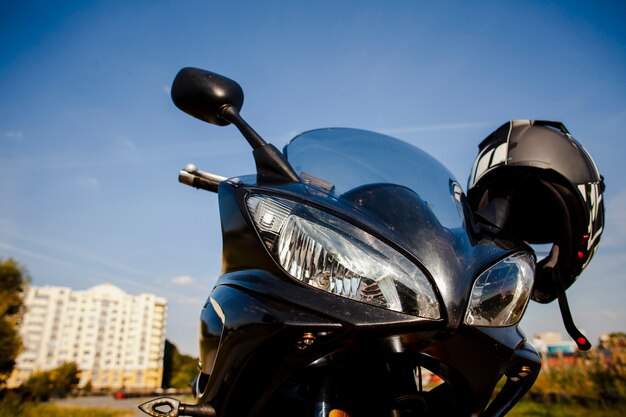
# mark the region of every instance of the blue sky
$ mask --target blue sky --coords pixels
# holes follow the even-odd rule
[[[296,133],[324,126],[358,127],[391,134],[418,146],[440,159],[465,184],[480,140],[509,119],[559,119],[590,152],[606,179],[607,222],[599,252],[569,293],[576,322],[595,340],[600,333],[626,330],[626,276],[626,182],[624,178],[626,107],[626,5],[622,2],[533,1],[521,2],[481,1],[471,2],[269,1],[263,2],[167,1],[5,1],[0,4],[0,257],[13,257],[27,267],[36,285],[62,285],[81,290],[108,281],[131,293],[153,292],[169,298],[168,337],[186,353],[195,353],[196,317],[220,270],[221,248],[216,196],[178,185],[177,171],[190,161],[211,172],[230,177],[255,171],[249,147],[232,127],[219,128],[201,123],[176,110],[169,98],[169,86],[179,68],[196,65],[237,79],[247,95],[242,114],[267,139],[281,147]],[[533,305],[521,325],[528,334],[549,330],[563,331],[557,305]]]

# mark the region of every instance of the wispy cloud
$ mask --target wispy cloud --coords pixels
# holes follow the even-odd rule
[[[601,246],[608,247],[622,246],[626,244],[626,189],[624,189],[605,201],[605,206],[606,214],[604,232],[602,238]]]
[[[611,319],[617,319],[622,317],[623,316],[623,312],[614,310],[602,310],[601,312],[600,310],[600,315],[606,318]]]
[[[285,144],[287,143],[297,135],[303,132],[300,131],[292,130],[282,134],[269,138],[275,145],[281,144]]]
[[[382,129],[378,130],[382,133],[395,135],[399,134],[405,134],[426,132],[447,131],[454,130],[475,129],[488,127],[492,125],[491,123],[481,122],[456,122],[451,123],[437,124],[403,127],[401,127]]]
[[[59,240],[43,236],[35,236],[26,234],[16,228],[8,228],[0,230],[0,238],[4,236],[8,237],[13,242],[20,241],[35,245],[46,249],[46,253],[58,253],[69,256],[74,259],[79,259],[121,272],[149,279],[153,279],[154,277],[142,271],[118,261],[104,257],[94,255],[81,248],[67,244]],[[18,249],[21,247],[12,242],[13,249]],[[47,260],[56,259],[51,257],[46,257]],[[5,221],[0,219],[0,224]]]
[[[140,291],[160,295],[177,304],[183,305],[202,306],[204,300],[196,296],[199,290],[203,293],[214,284],[215,278],[208,281],[203,281],[201,285],[189,275],[181,275],[165,280],[114,259],[92,254],[85,248],[80,248],[50,237],[27,235],[11,222],[0,217],[0,251],[9,256],[20,256],[26,263],[30,259],[68,270],[79,271],[86,281],[90,281],[95,285],[104,281],[114,283],[121,286],[132,287]]]
[[[24,133],[21,131],[8,131],[0,133],[0,138],[4,139],[15,140],[20,140],[24,138]]]
[[[3,231],[15,231],[18,227],[18,225],[14,222],[10,220],[4,218],[0,218],[0,230]]]
[[[481,122],[450,122],[452,123],[435,124],[400,127],[374,129],[378,132],[389,135],[397,135],[427,132],[449,131],[471,129],[481,129],[493,126],[493,123]],[[292,130],[271,138],[274,143],[286,143],[297,135],[304,132]]]
[[[105,282],[110,282],[121,287],[133,288],[137,291],[155,294],[165,297],[169,301],[182,305],[201,306],[204,301],[197,297],[191,297],[170,287],[166,289],[154,285],[155,278],[143,272],[113,260],[96,257],[75,249],[70,248],[60,242],[55,242],[56,248],[61,250],[59,255],[50,254],[51,250],[41,251],[25,248],[11,242],[3,241],[0,235],[0,251],[4,252],[10,256],[19,256],[27,265],[29,260],[34,260],[42,262],[51,266],[60,267],[66,270],[81,272],[83,282],[91,282],[93,286]],[[124,273],[114,272],[103,272],[102,265],[109,268],[128,271]],[[51,248],[52,242],[39,242],[43,247]],[[149,281],[141,281],[147,277],[151,277]]]
[[[129,138],[124,136],[121,136],[116,138],[116,142],[118,147],[123,151],[135,151],[137,148],[137,144],[133,140]]]
[[[40,155],[33,154],[13,155],[9,158],[0,153],[0,164],[8,168],[16,167],[22,170],[34,167],[39,171],[47,169],[84,169],[98,167],[116,166],[177,159],[189,156],[192,149],[197,158],[208,155],[212,157],[223,156],[234,157],[242,155],[248,155],[248,149],[232,139],[219,139],[161,144],[141,147],[128,138],[119,140],[114,148],[102,153],[96,154],[92,152],[54,152]]]
[[[99,182],[97,178],[93,177],[81,177],[83,178],[78,178],[77,181],[78,185],[82,188],[91,189],[97,189],[99,186]]]
[[[626,121],[626,109],[607,115],[606,119],[598,126],[605,130],[620,128],[623,126]]]
[[[19,255],[48,263],[54,265],[84,273],[87,277],[84,279],[92,280],[95,285],[103,281],[112,281],[134,286],[146,290],[150,288],[149,286],[142,282],[126,278],[113,278],[111,274],[104,273],[97,269],[85,267],[74,262],[62,260],[56,257],[47,255],[26,249],[7,242],[0,241],[0,249],[14,253]]]
[[[177,276],[173,278],[172,278],[171,282],[177,285],[184,286],[188,286],[192,285],[196,282],[195,281],[191,276],[185,275],[180,275],[182,276]]]
[[[181,305],[186,305],[191,306],[200,307],[204,304],[205,300],[198,297],[188,296],[178,296],[172,301],[175,303]]]

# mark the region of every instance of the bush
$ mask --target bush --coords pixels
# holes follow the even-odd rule
[[[612,407],[584,407],[580,405],[564,403],[554,404],[540,404],[532,402],[528,400],[523,400],[507,414],[507,417],[623,417],[626,413],[626,407],[622,406]]]
[[[166,339],[165,344],[163,378],[162,387],[166,388],[189,389],[190,385],[198,374],[198,359],[184,354],[180,353],[175,345]]]
[[[60,397],[64,397],[71,393],[76,388],[79,381],[78,375],[79,371],[76,363],[65,363],[58,367],[49,371],[33,373],[22,387],[25,392],[36,401],[45,401],[51,396]]]
[[[626,353],[622,347],[602,346],[598,349],[587,353],[579,352],[575,364],[569,365],[554,366],[542,371],[531,391],[531,397],[542,399],[543,401],[566,400],[583,404],[587,403],[599,405],[611,405],[626,401]]]
[[[599,393],[604,396],[604,399],[626,399],[626,351],[616,349],[606,350],[607,354],[601,354],[590,370],[590,377]]]

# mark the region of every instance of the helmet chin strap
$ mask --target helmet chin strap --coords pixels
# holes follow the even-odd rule
[[[555,244],[552,249],[553,253],[550,255],[557,255],[554,257],[550,256],[555,260],[542,266],[542,274],[546,274],[550,275],[552,285],[556,293],[564,325],[570,337],[574,340],[580,350],[585,351],[589,350],[591,348],[591,344],[587,338],[582,334],[575,324],[572,317],[565,290],[562,283],[558,262],[554,262],[558,257],[559,247]]]

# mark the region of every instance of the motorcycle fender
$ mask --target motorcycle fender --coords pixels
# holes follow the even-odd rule
[[[230,407],[238,407],[238,411],[221,409],[220,415],[245,415],[245,411],[240,409],[245,402],[232,400],[245,393],[246,398],[258,398],[253,393],[258,390],[266,391],[266,387],[258,383],[259,375],[273,375],[274,383],[278,384],[294,370],[306,365],[316,358],[317,345],[311,349],[302,349],[301,341],[304,334],[332,333],[342,329],[341,324],[334,323],[328,319],[300,309],[296,309],[287,303],[265,298],[261,300],[244,289],[219,283],[212,292],[201,313],[199,334],[200,354],[199,362],[201,372],[196,389],[199,402],[211,402],[219,411],[225,403]]]

